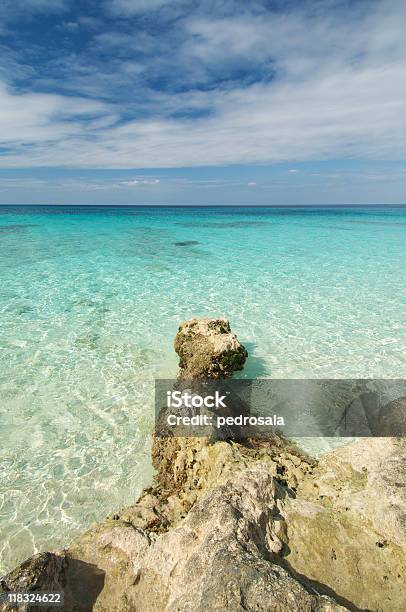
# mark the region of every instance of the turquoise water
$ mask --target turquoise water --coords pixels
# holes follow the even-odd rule
[[[149,435],[153,420],[153,377],[172,377],[177,371],[172,345],[179,321],[198,315],[226,316],[251,355],[242,377],[406,377],[405,305],[406,301],[406,208],[265,209],[99,208],[4,207],[0,209],[0,411],[2,438],[0,454],[0,569],[9,568],[34,551],[67,544],[74,535],[119,506],[132,501],[150,478]],[[176,245],[189,240],[198,244]]]

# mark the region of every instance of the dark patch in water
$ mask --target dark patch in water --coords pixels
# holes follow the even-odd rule
[[[401,227],[406,227],[406,223],[402,222],[388,222],[384,221],[366,220],[345,220],[346,223],[357,224],[369,224],[382,226]]]
[[[9,312],[18,315],[22,315],[33,312],[35,311],[34,307],[27,303],[23,303],[21,302],[16,304],[14,303],[11,304],[6,307],[6,312]]]
[[[16,233],[20,231],[23,231],[28,228],[35,227],[37,226],[34,224],[11,224],[9,225],[4,225],[0,226],[0,234],[7,234]]]
[[[77,337],[74,343],[76,347],[86,349],[92,350],[96,350],[98,346],[98,343],[100,339],[100,335],[95,332],[89,331],[81,336]]]
[[[144,238],[152,237],[158,240],[160,239],[164,239],[164,236],[168,234],[168,229],[160,227],[140,226],[131,226],[126,228],[126,232],[133,234],[140,234]]]
[[[199,242],[194,240],[188,240],[184,241],[176,242],[173,244],[176,246],[191,246],[199,244]]]
[[[348,227],[344,227],[336,225],[323,225],[325,226],[319,225],[313,225],[305,224],[293,223],[290,225],[294,225],[297,227],[304,227],[313,229],[317,231],[321,230],[322,229],[334,229],[349,231],[354,231],[354,228]]]
[[[181,222],[177,224],[186,227],[205,227],[224,228],[237,227],[235,228],[243,227],[258,226],[269,225],[269,222],[265,221],[227,221],[223,222],[209,222],[205,223],[191,222]]]

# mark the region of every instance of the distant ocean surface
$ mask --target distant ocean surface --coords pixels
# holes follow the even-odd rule
[[[197,315],[226,316],[251,356],[241,377],[361,377],[406,378],[406,207],[320,208],[235,208],[65,207],[0,207],[0,571],[11,567],[35,551],[67,544],[73,536],[118,507],[134,500],[141,488],[150,481],[149,436],[153,422],[153,378],[175,376],[178,364],[172,346],[179,322]]]

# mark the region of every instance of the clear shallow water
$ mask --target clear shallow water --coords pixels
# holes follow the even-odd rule
[[[8,569],[34,551],[66,544],[77,533],[116,508],[133,500],[150,478],[149,435],[153,420],[153,378],[175,376],[176,361],[171,344],[180,321],[198,315],[227,316],[242,342],[249,348],[250,357],[242,377],[360,377],[401,378],[406,376],[405,304],[406,300],[406,208],[301,209],[200,209],[0,207],[0,417],[2,437],[0,451],[0,570]],[[176,245],[189,240],[199,244]]]

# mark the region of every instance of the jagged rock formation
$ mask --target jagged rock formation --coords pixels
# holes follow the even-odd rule
[[[160,535],[135,527],[122,516],[115,522],[106,523],[101,529],[88,535],[71,548],[70,553],[84,558],[89,562],[103,568],[106,578],[105,586],[97,601],[96,609],[106,611],[128,611],[133,610],[151,612],[162,610],[169,612],[192,610],[202,612],[208,610],[276,610],[281,611],[346,610],[331,599],[303,585],[278,563],[278,553],[282,550],[285,525],[279,514],[276,501],[278,484],[270,474],[267,467],[257,462],[253,468],[240,469],[222,483],[203,493],[183,520],[179,520],[176,526]]]
[[[179,386],[183,383],[189,385],[192,380],[197,387],[201,379],[216,379],[229,377],[236,371],[242,369],[248,354],[245,348],[231,331],[228,320],[221,318],[194,318],[180,325],[174,341],[174,348],[179,357],[179,371],[178,376]],[[162,488],[168,492],[179,491],[183,484],[182,480],[194,479],[193,469],[190,471],[185,469],[191,461],[195,462],[195,454],[208,447],[208,439],[196,437],[162,437],[153,432],[152,462],[157,474],[157,480]],[[196,498],[192,495],[192,504]]]
[[[355,610],[363,609],[387,612],[405,609],[406,591],[403,581],[406,570],[405,506],[405,443],[394,439],[367,439],[338,449],[317,462],[305,456],[293,445],[275,435],[270,440],[215,441],[204,438],[154,438],[152,457],[157,470],[154,484],[144,491],[136,503],[121,510],[76,539],[66,551],[32,557],[3,580],[2,589],[46,589],[56,585],[64,585],[66,611],[93,610],[107,612],[157,612],[230,610],[288,612]],[[225,320],[195,319],[181,326],[174,346],[180,355],[180,380],[210,376],[222,377],[243,366],[246,354]]]
[[[175,350],[179,357],[180,378],[188,379],[211,378],[225,378],[232,375],[234,371],[241,370],[248,355],[246,350],[231,331],[229,323],[226,319],[195,318],[181,324],[175,339]]]

